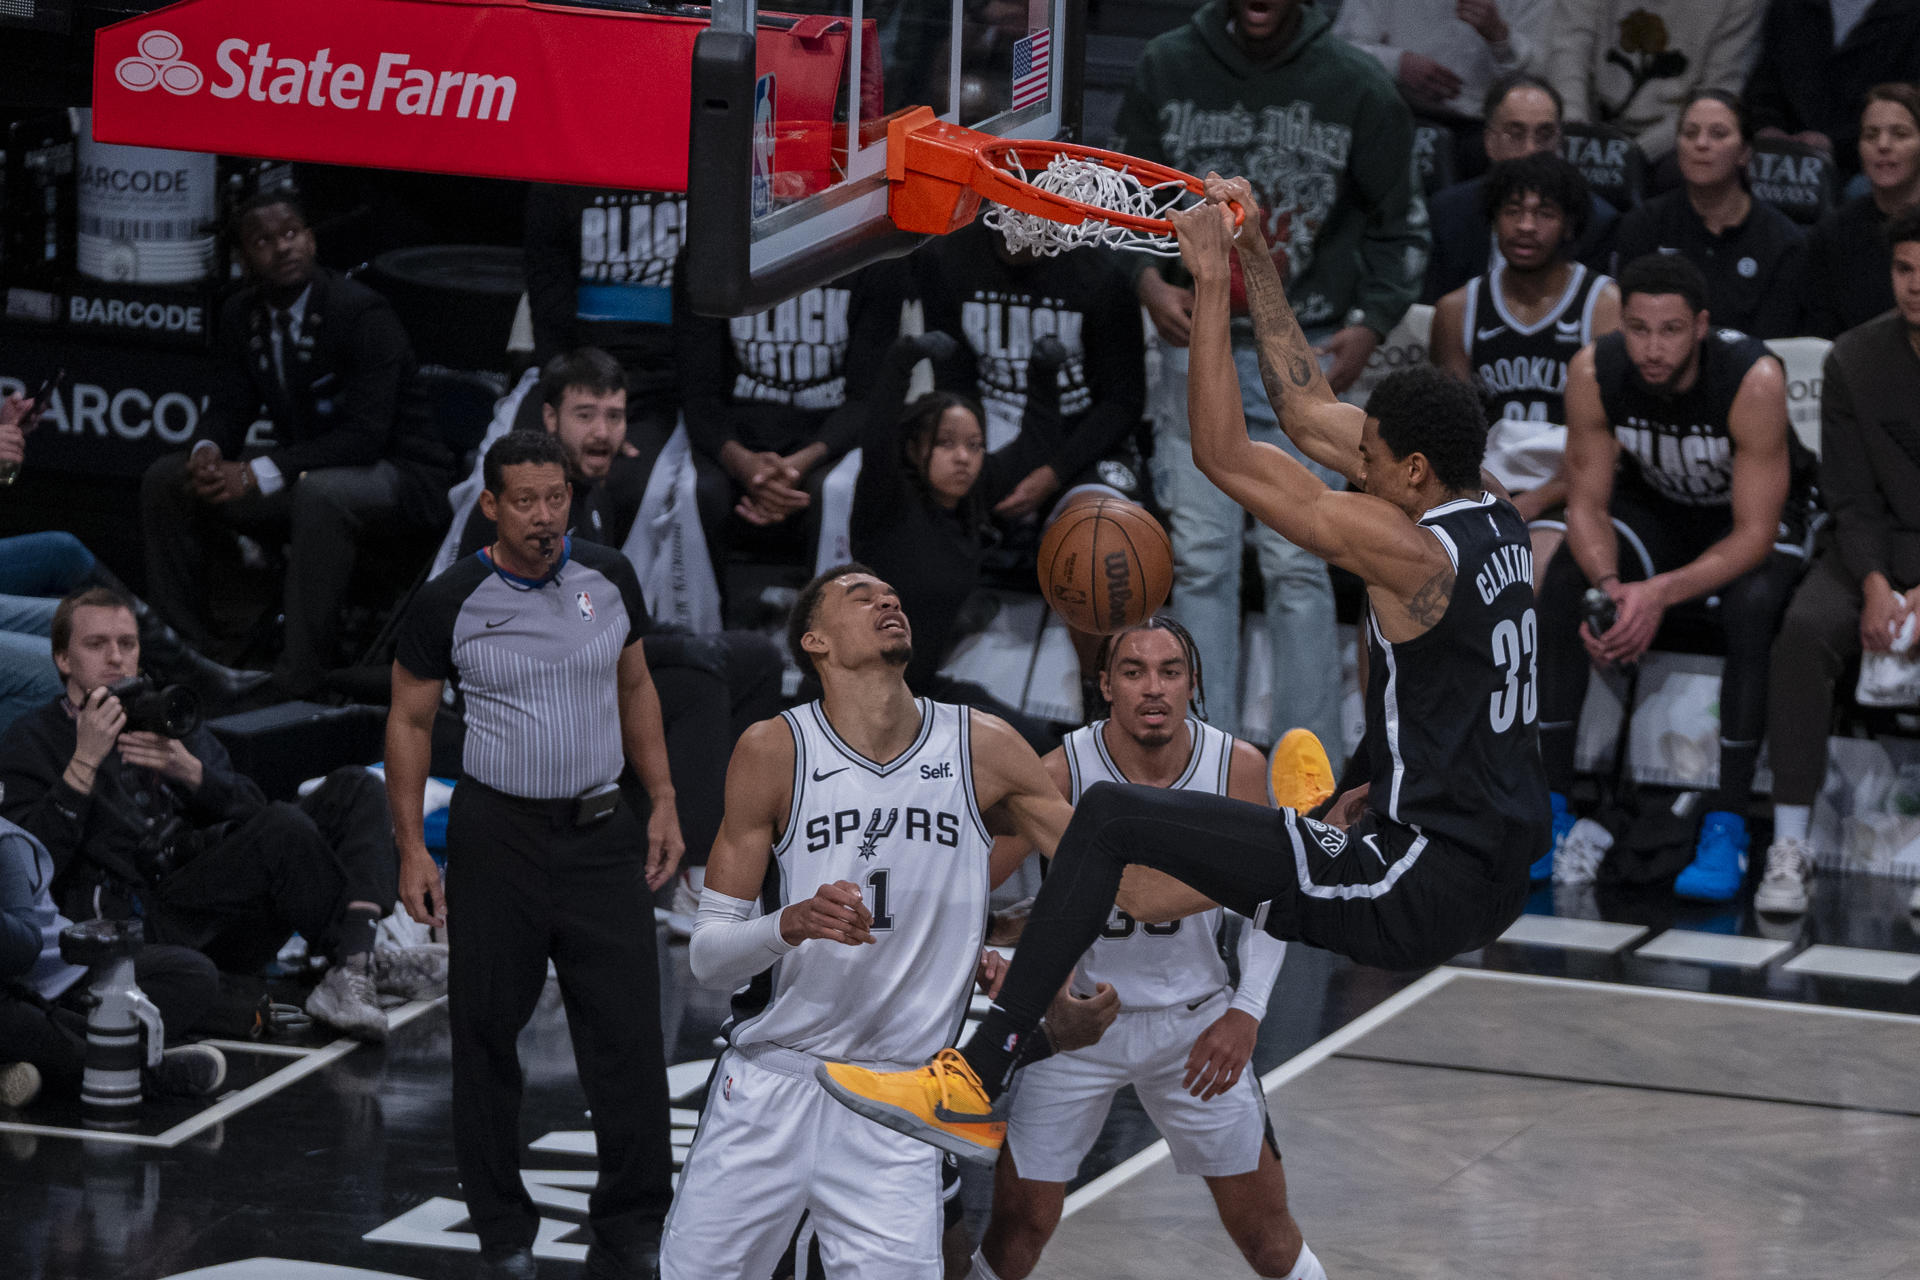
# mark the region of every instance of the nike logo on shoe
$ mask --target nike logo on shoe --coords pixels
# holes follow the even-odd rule
[[[845,772],[851,766],[843,766],[837,769],[823,773],[817,769],[812,772],[811,776],[813,781],[818,782],[823,781],[836,775],[841,772]]]

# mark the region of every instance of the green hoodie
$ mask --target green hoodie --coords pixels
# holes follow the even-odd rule
[[[1283,54],[1255,64],[1233,40],[1227,0],[1210,0],[1187,25],[1151,40],[1119,110],[1114,148],[1203,177],[1209,170],[1249,179],[1263,204],[1265,232],[1288,284],[1289,297],[1303,327],[1341,326],[1356,320],[1383,337],[1397,324],[1420,292],[1430,241],[1425,207],[1414,175],[1411,115],[1378,61],[1330,34],[1331,21],[1312,4],[1303,4],[1298,34]]]

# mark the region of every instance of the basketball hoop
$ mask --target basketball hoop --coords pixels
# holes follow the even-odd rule
[[[1177,240],[1168,215],[1205,190],[1200,180],[1181,171],[1111,151],[1055,141],[1001,138],[945,123],[920,108],[890,121],[888,149],[889,213],[903,230],[946,234],[973,220],[982,197],[995,202],[985,221],[1005,237],[1010,250],[1052,255],[1092,244],[1177,257]],[[1234,207],[1236,227],[1245,213]]]

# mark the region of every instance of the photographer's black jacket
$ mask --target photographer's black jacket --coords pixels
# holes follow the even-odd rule
[[[44,843],[55,861],[54,897],[66,915],[76,920],[125,914],[128,895],[143,887],[134,855],[149,825],[178,813],[196,830],[249,817],[268,803],[256,783],[235,771],[224,747],[204,726],[182,740],[203,767],[203,782],[193,793],[149,770],[127,764],[113,751],[100,764],[92,792],[82,796],[62,778],[77,744],[77,726],[62,697],[14,721],[0,745],[0,813]],[[95,908],[94,886],[103,887],[102,901]]]

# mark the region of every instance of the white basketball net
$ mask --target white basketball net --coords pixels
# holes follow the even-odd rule
[[[1004,163],[1011,175],[1039,190],[1103,209],[1144,217],[1164,219],[1190,191],[1183,182],[1171,181],[1150,185],[1126,170],[1114,168],[1095,159],[1056,154],[1041,172],[1029,176],[1016,153],[1007,152]],[[983,217],[987,225],[1002,234],[1010,252],[1028,251],[1049,256],[1090,245],[1142,251],[1167,256],[1178,256],[1177,242],[1171,233],[1144,233],[1091,215],[1079,223],[1067,223],[996,204]]]

